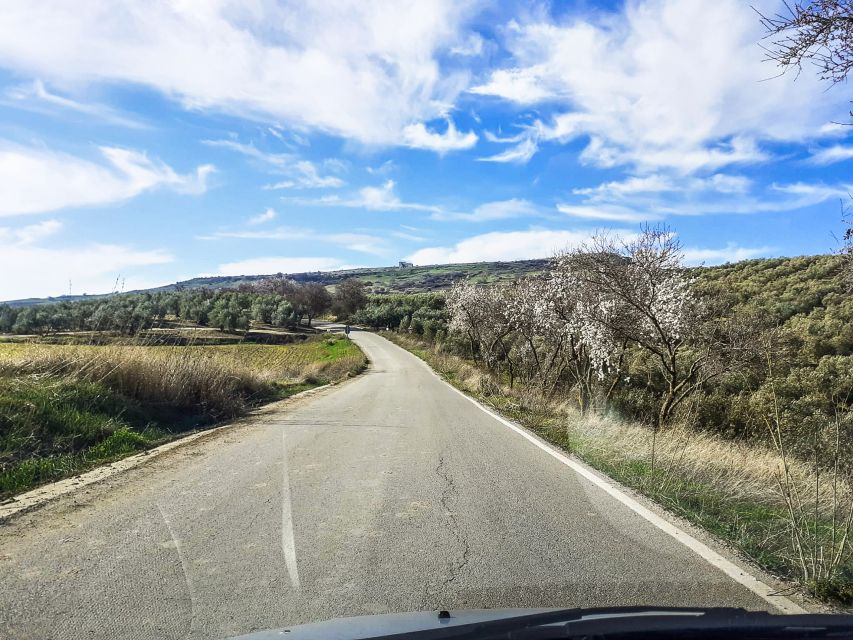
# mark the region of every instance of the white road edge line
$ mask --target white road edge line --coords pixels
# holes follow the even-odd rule
[[[300,591],[300,582],[298,572],[292,513],[287,457],[286,432],[282,431],[282,438],[282,468],[283,485],[282,490],[282,549],[287,570],[293,586],[296,591]]]
[[[65,494],[71,493],[90,484],[96,483],[152,460],[161,454],[215,432],[235,426],[233,422],[212,429],[202,430],[168,442],[162,445],[99,467],[85,473],[39,487],[28,492],[15,496],[7,503],[0,504],[0,524],[16,514],[34,509]],[[331,386],[330,384],[309,389],[291,396],[284,401],[289,401],[297,398],[311,396]]]
[[[744,570],[683,530],[658,515],[616,487],[604,477],[598,475],[521,427],[512,423],[455,387],[444,379],[422,359],[410,354],[448,387],[500,423],[509,428],[571,469],[649,522],[678,541],[728,576],[784,613],[789,614],[809,613],[805,609],[788,598],[777,594],[775,589]]]

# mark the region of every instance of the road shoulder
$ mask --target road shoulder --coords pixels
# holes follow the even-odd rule
[[[244,417],[213,428],[201,430],[175,439],[159,446],[99,467],[85,473],[41,486],[13,497],[0,504],[0,525],[19,515],[36,509],[65,495],[70,494],[90,485],[101,482],[129,470],[150,462],[171,451],[220,434],[235,427],[249,424],[261,416],[274,412],[327,391],[346,382],[346,381],[309,389],[279,401],[267,404]]]

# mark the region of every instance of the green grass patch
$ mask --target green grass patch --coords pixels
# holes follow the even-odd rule
[[[305,382],[301,383],[276,383],[276,395],[277,399],[285,399],[302,392],[305,391],[322,386],[327,383],[315,382]]]
[[[52,481],[147,448],[190,426],[199,426],[208,421],[204,415],[184,416],[170,424],[170,430],[159,426],[157,421],[170,416],[158,408],[146,411],[141,405],[99,383],[64,379],[52,376],[28,376],[19,378],[0,377],[0,499],[46,482]]]
[[[132,454],[225,419],[242,414],[253,407],[357,374],[366,367],[366,358],[352,341],[338,336],[318,336],[299,343],[283,345],[243,344],[212,346],[130,346],[0,344],[0,499]]]

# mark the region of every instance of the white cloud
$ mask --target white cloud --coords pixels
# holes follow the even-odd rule
[[[220,139],[207,139],[200,142],[211,147],[225,148],[256,160],[261,164],[281,171],[291,167],[297,156],[290,154],[263,152],[252,144],[242,143],[236,140]]]
[[[325,206],[335,206],[382,211],[413,210],[426,211],[437,213],[442,211],[440,207],[418,203],[404,202],[395,194],[395,182],[389,179],[379,187],[369,186],[359,189],[356,193],[346,197],[334,195],[317,198],[291,198],[286,200],[298,204]]]
[[[813,73],[770,78],[778,73],[757,44],[765,34],[749,3],[733,0],[702,3],[691,0],[639,0],[627,3],[620,14],[600,13],[596,19],[573,18],[559,25],[542,21],[512,22],[507,29],[507,46],[513,56],[511,66],[492,72],[487,81],[471,89],[477,94],[494,96],[522,105],[555,104],[562,114],[539,121],[540,139],[566,142],[585,135],[591,141],[581,159],[600,166],[630,165],[649,172],[663,167],[682,173],[768,159],[759,144],[766,140],[802,141],[823,134],[824,123],[843,112],[846,95],[825,90]]]
[[[610,205],[598,206],[558,204],[557,207],[558,211],[569,216],[584,219],[606,221],[641,222],[645,222],[656,221],[662,219],[661,215],[656,213],[636,211],[626,207]]]
[[[523,164],[529,161],[539,149],[538,143],[539,135],[535,128],[526,133],[521,135],[520,138],[512,138],[503,140],[493,137],[491,141],[502,142],[508,141],[513,142],[518,140],[517,144],[499,153],[484,157],[478,158],[478,160],[486,162],[508,163]]]
[[[576,188],[572,190],[574,194],[600,198],[613,198],[640,193],[655,193],[676,190],[675,184],[670,177],[657,174],[639,177],[632,176],[620,181],[614,181],[602,183],[595,187]]]
[[[295,169],[298,175],[297,180],[297,184],[302,187],[309,188],[337,188],[342,186],[346,183],[342,179],[336,176],[321,176],[318,171],[317,167],[311,162],[306,160],[301,160],[295,164]]]
[[[731,194],[739,194],[747,192],[750,188],[753,182],[748,178],[742,176],[722,174],[715,174],[707,178],[691,178],[688,183],[692,189],[714,191],[718,193]]]
[[[490,202],[477,206],[471,213],[442,212],[433,214],[433,219],[448,220],[462,220],[472,222],[479,222],[505,219],[541,215],[539,208],[529,201],[524,199],[514,198],[506,200]]]
[[[821,126],[818,133],[823,136],[832,137],[846,136],[850,132],[849,125],[833,121],[830,121]]]
[[[261,257],[226,263],[219,265],[217,273],[221,275],[260,275],[280,273],[294,273],[320,271],[330,271],[348,268],[353,268],[335,258],[327,257],[307,257],[276,256],[272,257]]]
[[[56,220],[47,220],[42,222],[17,228],[4,227],[0,227],[0,243],[20,245],[28,245],[55,234],[59,232],[62,228],[62,224]]]
[[[450,0],[369,3],[356,0],[332,3],[278,2],[152,2],[129,0],[118,7],[110,0],[93,0],[84,7],[59,0],[36,3],[22,0],[4,4],[0,32],[0,66],[70,86],[122,82],[150,87],[192,109],[211,110],[322,131],[371,144],[398,144],[405,126],[442,117],[468,82],[468,73],[446,58],[451,48],[470,45],[462,26],[475,4]]]
[[[808,162],[819,165],[826,165],[851,159],[853,159],[853,145],[833,145],[833,146],[813,151],[813,152]]]
[[[706,264],[710,265],[734,262],[772,255],[775,249],[767,246],[753,247],[742,247],[734,243],[729,243],[723,248],[715,249],[691,247],[684,247],[685,262],[690,265]]]
[[[367,172],[372,175],[385,175],[391,173],[397,169],[397,165],[391,160],[387,160],[377,167],[366,167]]]
[[[477,144],[478,136],[472,131],[462,133],[457,130],[452,120],[447,119],[447,129],[443,134],[428,129],[424,123],[417,123],[406,126],[403,130],[403,140],[405,145],[411,148],[430,150],[442,154],[450,151],[470,149]]]
[[[252,217],[248,220],[248,224],[253,225],[257,225],[265,223],[270,221],[276,218],[277,214],[275,210],[271,208],[267,208],[264,212]]]
[[[833,198],[840,198],[853,189],[853,185],[812,183],[773,184],[768,188],[756,187],[751,180],[738,175],[716,174],[702,178],[697,177],[651,174],[644,176],[632,176],[620,181],[605,182],[595,187],[575,188],[572,193],[582,197],[580,202],[559,203],[557,207],[562,213],[576,217],[601,220],[652,221],[671,215],[745,214],[768,213],[795,210],[816,205]]]
[[[484,84],[472,87],[469,92],[476,94],[488,96],[494,96],[522,104],[532,104],[555,98],[554,91],[543,85],[541,79],[544,69],[543,65],[532,65],[531,67],[525,68],[499,69],[492,72],[489,81]]]
[[[164,250],[138,250],[125,246],[106,244],[88,244],[58,248],[39,246],[38,242],[56,234],[63,228],[57,220],[48,220],[40,223],[18,227],[0,227],[0,273],[16,275],[0,279],[0,300],[57,295],[69,292],[69,282],[74,293],[103,293],[113,290],[117,279],[124,280],[125,290],[151,285],[151,280],[144,275],[144,268],[172,262],[174,258]]]
[[[394,192],[395,183],[391,180],[387,180],[381,187],[365,187],[359,190],[359,196],[350,202],[347,206],[359,207],[376,210],[396,210],[406,208],[424,208],[420,205],[403,203]]]
[[[37,112],[49,113],[57,109],[70,111],[87,116],[102,122],[132,128],[147,128],[147,125],[131,117],[120,113],[106,105],[80,102],[50,91],[41,80],[37,79],[29,83],[11,87],[5,93],[5,98],[1,103],[8,105]]]
[[[458,263],[485,261],[507,261],[550,257],[557,251],[578,246],[589,240],[593,232],[584,230],[552,230],[532,229],[522,231],[494,232],[478,235],[462,240],[454,245],[425,248],[413,253],[406,259],[420,265]],[[617,230],[613,231],[625,238],[634,235],[632,231]]]
[[[468,35],[466,39],[461,43],[450,48],[449,52],[453,55],[469,57],[470,56],[478,56],[482,54],[484,49],[484,39],[476,32]]]
[[[313,243],[325,243],[335,245],[353,251],[375,255],[389,255],[390,249],[385,239],[378,236],[362,233],[336,233],[320,232],[310,229],[280,226],[275,228],[260,230],[245,230],[219,231],[204,235],[196,236],[196,239],[210,241],[225,239],[259,240],[266,241],[300,241],[309,240]]]
[[[827,185],[823,183],[812,183],[799,182],[788,184],[775,184],[771,185],[771,189],[777,192],[797,196],[798,200],[804,202],[811,204],[817,203],[832,198],[846,198],[853,190],[853,183],[836,185]]]
[[[590,230],[551,230],[532,229],[524,231],[494,232],[470,237],[450,246],[423,248],[405,258],[419,265],[463,263],[487,261],[507,261],[551,257],[558,251],[579,247],[590,240],[595,232]],[[692,265],[731,262],[770,255],[775,251],[771,246],[743,247],[735,243],[730,243],[722,248],[685,247],[685,262]],[[628,229],[612,229],[608,232],[615,237],[628,240],[637,236],[636,232]]]
[[[611,200],[635,197],[639,194],[652,194],[668,192],[693,192],[710,191],[722,194],[739,194],[748,191],[752,183],[747,177],[725,174],[715,174],[706,178],[680,178],[659,174],[651,174],[644,176],[631,176],[623,180],[603,183],[595,187],[581,188],[576,188],[571,191],[575,194],[587,196],[591,200]]]
[[[318,241],[325,237],[326,241],[341,246],[348,250],[380,256],[388,255],[390,250],[384,238],[368,234],[354,233],[334,233],[332,234],[317,234]]]
[[[274,153],[261,151],[252,144],[243,143],[233,140],[203,140],[202,143],[208,146],[229,149],[253,159],[266,168],[273,172],[288,176],[289,179],[265,186],[266,189],[307,188],[335,188],[343,186],[345,182],[337,176],[321,175],[316,165],[311,161],[300,159],[297,155],[288,153]],[[342,163],[334,159],[327,159],[323,165],[339,171],[343,169]]]
[[[217,231],[212,233],[196,236],[196,239],[210,241],[222,239],[276,240],[288,241],[291,240],[300,240],[312,237],[313,232],[307,229],[280,226],[271,229],[255,230],[245,230]]]
[[[64,153],[38,148],[27,148],[0,142],[0,216],[36,213],[80,206],[104,204],[128,199],[155,188],[167,188],[183,193],[197,194],[205,192],[207,177],[215,170],[212,165],[200,165],[194,174],[180,175],[160,160],[150,158],[144,153],[128,149],[109,147],[99,147],[105,162],[98,163]]]
[[[393,236],[409,242],[423,242],[427,239],[423,236],[403,231],[395,231],[390,233]]]

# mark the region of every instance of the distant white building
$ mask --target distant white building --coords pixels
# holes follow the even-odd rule
[[[398,268],[409,268],[414,266],[412,262],[403,261],[399,261],[398,266]]]

